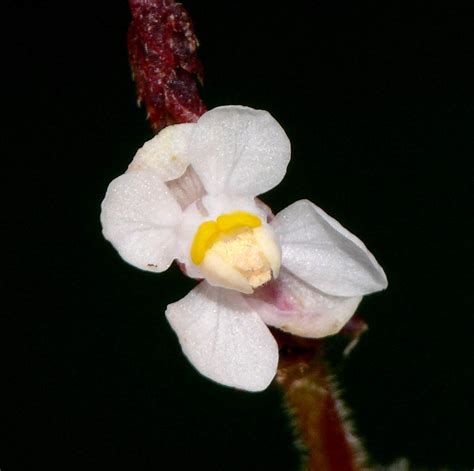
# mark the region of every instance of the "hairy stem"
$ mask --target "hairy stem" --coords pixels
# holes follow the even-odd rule
[[[361,445],[352,432],[352,428],[347,419],[348,413],[338,396],[335,384],[330,374],[329,367],[324,359],[323,342],[318,340],[300,339],[287,335],[277,334],[280,345],[280,363],[276,380],[283,390],[284,398],[292,423],[298,447],[303,453],[302,468],[309,471],[356,471],[365,469],[366,455]]]

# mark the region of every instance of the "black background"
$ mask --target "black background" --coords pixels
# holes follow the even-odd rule
[[[99,206],[109,182],[124,171],[138,147],[151,135],[143,110],[137,108],[127,60],[126,37],[129,15],[126,1],[100,2],[37,1],[4,3],[3,26],[4,131],[2,188],[6,270],[3,341],[2,404],[0,470],[126,468],[130,469],[295,470],[298,462],[276,386],[256,395],[223,388],[199,376],[184,358],[163,313],[167,304],[184,296],[194,283],[174,268],[161,275],[146,274],[126,265],[100,235]],[[376,256],[390,278],[388,291],[365,298],[359,310],[371,328],[339,373],[342,390],[366,446],[376,462],[386,464],[404,455],[419,469],[471,469],[474,464],[472,445],[471,363],[472,347],[470,258],[471,220],[468,185],[472,158],[473,91],[469,70],[473,63],[472,14],[448,2],[443,8],[430,2],[308,0],[279,5],[269,1],[214,2],[185,1],[193,17],[207,76],[202,95],[209,108],[225,104],[242,104],[269,110],[281,122],[292,142],[292,160],[284,182],[262,198],[277,211],[299,198],[310,198],[359,236]]]

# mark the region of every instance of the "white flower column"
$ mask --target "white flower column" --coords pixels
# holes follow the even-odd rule
[[[278,347],[265,323],[304,337],[321,337],[338,332],[354,313],[363,295],[383,289],[388,285],[383,270],[361,241],[311,202],[304,200],[294,203],[271,219],[268,208],[255,198],[277,185],[284,177],[290,158],[290,143],[283,129],[267,112],[240,106],[225,106],[208,111],[195,124],[179,124],[164,129],[138,151],[126,173],[111,182],[102,205],[101,221],[104,235],[127,262],[143,270],[162,272],[175,260],[180,262],[189,276],[204,280],[183,299],[168,306],[166,316],[178,337],[185,355],[202,374],[219,383],[251,391],[264,390],[275,376],[278,360]]]

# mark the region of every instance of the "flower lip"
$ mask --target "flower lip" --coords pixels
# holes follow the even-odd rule
[[[255,199],[243,196],[222,194],[218,195],[206,195],[186,208],[182,215],[177,231],[178,248],[176,258],[186,266],[186,272],[190,277],[199,279],[206,278],[205,272],[207,263],[203,263],[204,257],[209,258],[208,263],[213,257],[206,257],[212,252],[208,249],[216,243],[214,242],[228,240],[233,236],[245,231],[245,224],[250,225],[261,224],[265,232],[271,233],[268,237],[271,241],[278,242],[272,228],[268,226],[266,212],[256,204]],[[258,227],[253,227],[255,237],[260,238]],[[219,224],[225,231],[220,231],[217,224],[218,219]],[[279,248],[275,249],[279,254]],[[247,288],[245,292],[251,292]],[[192,255],[196,257],[194,261]]]
[[[241,210],[222,214],[214,220],[207,220],[199,225],[192,242],[190,252],[190,257],[193,264],[198,267],[201,273],[210,284],[236,290],[248,294],[252,293],[254,289],[269,281],[278,275],[281,262],[281,253],[275,238],[271,235],[272,231],[257,215]]]
[[[191,248],[191,259],[196,265],[200,265],[204,259],[207,251],[219,240],[225,238],[232,238],[237,232],[241,232],[253,228],[261,226],[261,220],[255,215],[242,211],[234,211],[236,212],[221,215],[214,221],[206,221],[199,226],[193,241]]]

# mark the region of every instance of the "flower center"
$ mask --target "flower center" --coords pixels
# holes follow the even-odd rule
[[[206,221],[200,225],[195,235],[191,248],[191,258],[194,264],[200,265],[203,273],[210,283],[234,289],[247,293],[251,293],[253,289],[265,283],[278,274],[281,258],[279,248],[275,242],[269,228],[262,227],[262,221],[256,215],[243,211],[237,211],[221,215],[214,221]]]
[[[220,239],[224,237],[232,237],[233,234],[244,230],[261,226],[261,220],[256,216],[243,211],[235,211],[235,212],[221,215],[214,221],[206,221],[200,225],[195,235],[191,249],[191,257],[194,264],[200,265],[204,259],[207,251]]]

